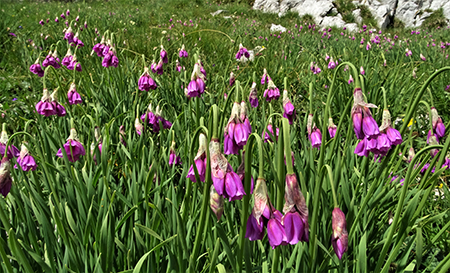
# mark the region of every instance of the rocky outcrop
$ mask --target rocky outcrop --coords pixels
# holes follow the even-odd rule
[[[367,6],[375,19],[379,28],[386,28],[393,19],[398,20],[404,23],[406,27],[419,27],[427,17],[432,14],[428,11],[434,11],[442,7],[445,18],[450,19],[450,0],[359,0],[351,2],[357,7],[362,5]],[[269,13],[274,13],[283,16],[289,11],[297,13],[299,16],[310,15],[313,17],[316,23],[322,26],[332,26],[347,27],[347,29],[354,29],[354,24],[350,24],[343,22],[341,14],[337,14],[332,0],[255,0],[253,9]],[[356,23],[361,24],[362,22],[361,12],[358,8],[353,11]],[[326,16],[331,14],[336,16]]]

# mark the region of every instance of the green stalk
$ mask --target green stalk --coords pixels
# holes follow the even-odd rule
[[[404,181],[404,184],[402,188],[400,197],[398,201],[394,219],[389,229],[389,232],[384,244],[381,252],[378,257],[378,261],[375,268],[374,272],[381,272],[381,267],[384,261],[385,261],[385,257],[389,248],[391,247],[394,234],[397,230],[397,225],[399,221],[401,212],[403,211],[403,204],[405,200],[408,189],[412,171],[413,171],[416,162],[422,154],[426,153],[428,150],[435,149],[441,149],[445,146],[441,145],[432,145],[424,148],[418,152],[409,165],[406,177]],[[386,264],[384,268],[389,265]]]
[[[381,87],[383,94],[384,110],[388,110],[387,98],[386,97],[386,91],[384,87]]]
[[[310,82],[309,87],[309,114],[313,114],[313,109],[312,100],[313,86],[312,82]]]
[[[205,230],[206,214],[208,209],[209,199],[209,190],[212,183],[211,174],[210,158],[209,151],[209,146],[206,150],[207,155],[206,176],[203,191],[203,198],[198,226],[193,248],[192,253],[189,260],[189,265],[188,272],[194,273],[196,268],[198,253],[200,249],[200,244],[203,238],[203,231]],[[213,105],[212,110],[213,122],[209,124],[213,127],[212,139],[217,141],[218,115],[219,110],[217,105]],[[212,130],[210,127],[208,131]]]
[[[287,174],[292,175],[290,174],[294,174],[292,162],[291,158],[290,129],[289,120],[283,117],[282,122],[283,127],[284,147],[286,160],[286,164]]]
[[[430,101],[432,108],[434,105],[434,103],[432,93],[430,88],[427,88],[428,91],[430,96]]]
[[[424,104],[427,109],[429,114],[429,116],[430,120],[432,116],[431,109],[430,105],[426,102],[422,100],[418,102]],[[434,135],[433,129],[433,125],[431,121],[430,122],[429,124],[432,135]]]
[[[238,103],[239,103],[239,95],[240,83],[237,79],[236,81],[235,84],[235,102]]]
[[[337,208],[338,206],[337,198],[334,185],[333,178],[333,174],[330,166],[326,164],[324,166],[328,172],[329,180],[331,188],[334,203],[334,207]]]
[[[245,237],[247,222],[249,214],[249,204],[251,196],[250,194],[251,186],[251,170],[252,166],[253,144],[255,140],[257,141],[259,153],[259,177],[264,178],[263,171],[264,161],[262,141],[259,135],[254,133],[249,136],[247,143],[245,147],[245,168],[244,187],[246,195],[243,198],[243,208],[241,214],[241,220],[240,231],[238,240],[239,250],[237,257],[237,271],[238,273],[242,272],[243,265],[242,260],[244,254],[245,242]],[[252,264],[248,264],[245,272],[249,272],[249,268]]]

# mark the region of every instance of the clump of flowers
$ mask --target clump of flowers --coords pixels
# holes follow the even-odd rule
[[[79,142],[76,130],[73,127],[70,131],[70,135],[63,147],[67,155],[70,162],[75,162],[79,160],[81,156],[85,156],[85,150],[81,142]],[[62,148],[60,148],[57,153],[56,155],[61,158],[65,157],[63,155]]]

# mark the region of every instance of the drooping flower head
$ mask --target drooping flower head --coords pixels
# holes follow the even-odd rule
[[[80,157],[85,155],[85,150],[82,144],[83,143],[80,143],[78,139],[76,130],[73,127],[70,131],[70,135],[67,141],[64,145],[64,149],[67,155],[70,162],[74,162],[78,161]],[[61,158],[63,158],[63,156],[62,149],[60,148],[57,153],[56,155]]]
[[[390,111],[386,109],[383,111],[382,124],[379,129],[379,130],[382,134],[386,134],[387,137],[390,142],[391,145],[400,145],[402,142],[402,138],[400,132],[392,127]]]
[[[191,98],[194,97],[199,97],[204,93],[205,87],[205,80],[206,82],[205,75],[201,72],[200,67],[201,67],[200,60],[198,60],[198,61],[194,66],[193,71],[191,75],[191,80],[187,87],[188,93],[187,91],[187,96]]]
[[[271,217],[271,208],[270,201],[268,196],[266,183],[263,178],[258,178],[256,183],[255,190],[253,196],[254,202],[254,206],[250,215],[247,221],[246,232],[245,238],[247,238],[251,241],[258,240],[262,240],[264,236],[264,228],[268,223]]]
[[[278,139],[279,132],[279,128],[276,128],[275,132],[273,129],[273,124],[272,126],[271,121],[269,121],[269,124],[268,124],[266,129],[265,132],[262,137],[264,140],[264,142],[268,142],[268,141],[272,142],[274,138],[275,139]],[[270,131],[270,135],[269,133]],[[273,135],[273,139],[272,137]]]
[[[93,51],[93,52],[97,53],[97,56],[100,57],[104,57],[103,52],[104,47],[106,46],[105,42],[105,38],[103,35],[102,38],[100,42],[95,45],[94,44]],[[93,54],[92,52],[91,55]]]
[[[249,123],[244,126],[240,123],[242,123],[240,119],[241,107],[238,102],[234,102],[229,120],[224,130],[224,154],[238,154],[239,150],[243,148],[248,138],[248,136],[251,132],[251,128],[248,127]]]
[[[55,114],[60,117],[64,116],[66,115],[66,111],[64,107],[60,104],[59,103],[57,97],[57,93],[58,89],[55,89],[53,93],[50,95],[53,107],[55,110]]]
[[[74,55],[73,54],[72,59],[68,65],[67,64],[67,69],[72,70],[77,69],[75,70],[81,72],[82,70],[81,64],[78,61],[76,55]]]
[[[212,139],[209,145],[210,157],[211,173],[213,184],[217,193],[230,201],[239,200],[245,195],[245,191],[239,176],[235,173],[225,157],[220,151],[220,145],[217,139]]]
[[[426,61],[426,59],[422,53],[420,53],[420,58],[422,61]]]
[[[360,71],[361,75],[365,75],[365,71],[362,65],[360,68]]]
[[[309,242],[309,233],[308,214],[308,210],[305,199],[302,193],[298,184],[297,179],[295,174],[286,174],[285,200],[285,204],[283,210],[285,214],[283,218],[283,223],[285,230],[288,244],[295,244],[300,241]]]
[[[192,165],[191,166],[186,177],[189,178],[192,182],[196,182],[194,166],[195,163],[195,165],[197,169],[200,180],[200,181],[205,182],[206,169],[207,159],[206,157],[207,141],[206,137],[202,132],[199,136],[199,148],[197,153],[194,159],[194,164]]]
[[[349,76],[348,84],[350,84],[354,82],[352,75]]]
[[[248,118],[248,110],[245,101],[241,101],[240,108],[239,123],[237,123],[235,128],[234,135],[235,140],[237,145],[242,149],[246,144],[249,137],[252,131],[252,128]]]
[[[180,58],[184,58],[188,57],[188,53],[185,49],[185,45],[183,44],[180,51],[179,52],[179,56]]]
[[[70,42],[70,45],[73,46],[84,47],[84,43],[79,38],[79,34],[77,31],[72,40],[72,42]]]
[[[116,52],[114,48],[115,47],[110,47],[108,52],[103,59],[102,64],[102,66],[107,68],[112,66],[117,68],[119,61],[117,55],[116,57]],[[103,54],[105,51],[104,49]],[[105,49],[107,48],[106,46]]]
[[[12,184],[12,179],[10,173],[10,162],[8,158],[3,158],[2,156],[0,163],[0,193],[4,196],[2,197],[6,197],[10,191]]]
[[[70,45],[72,43],[73,43],[74,34],[72,29],[70,26],[66,31],[63,39],[68,41]]]
[[[70,48],[68,48],[68,50],[66,54],[61,63],[65,66],[69,66],[72,61],[73,57],[72,53]]]
[[[139,77],[138,84],[139,90],[144,91],[149,91],[150,89],[155,90],[157,87],[157,85],[155,81],[150,76],[148,67],[144,67],[144,71],[140,78]]]
[[[405,52],[405,56],[408,57],[412,55],[412,51],[410,49],[406,48]]]
[[[230,72],[229,85],[230,87],[234,85],[235,81],[235,77],[233,72]]]
[[[240,61],[241,57],[250,58],[250,55],[247,49],[241,44],[239,45],[239,49],[235,56],[238,61],[239,59]]]
[[[181,165],[181,159],[177,154],[176,156],[175,145],[176,145],[175,141],[172,141],[171,148],[170,146],[169,153],[169,166],[177,165]]]
[[[72,82],[69,89],[68,94],[68,100],[70,105],[82,104],[82,100],[80,94],[77,92],[75,83],[73,82]]]
[[[29,70],[34,74],[38,75],[39,77],[43,77],[44,75],[44,71],[39,63],[39,57],[35,62],[35,63],[30,66]]]
[[[366,103],[364,100],[361,88],[355,88],[354,93],[354,101],[351,113],[353,122],[354,131],[358,139],[363,139],[366,135],[370,139],[376,138],[380,134],[378,126],[376,122],[372,116],[369,108],[377,108],[375,104]]]
[[[337,63],[337,62],[335,63],[333,59],[333,57],[331,57],[330,62],[328,64],[328,69],[334,69],[336,67]]]
[[[256,82],[253,82],[250,90],[249,99],[250,105],[255,108],[256,107],[258,107],[259,103],[257,93]]]
[[[283,92],[283,108],[284,112],[283,113],[283,117],[287,118],[289,120],[289,124],[292,125],[294,120],[296,116],[296,111],[288,96],[288,92],[289,91],[285,90]]]
[[[330,138],[334,138],[337,130],[337,126],[333,123],[333,120],[330,116],[328,124],[328,130],[330,137]]]
[[[10,143],[9,144],[8,143],[9,137],[6,131],[5,130],[5,126],[3,126],[2,131],[0,135],[0,154],[1,158],[3,158],[5,153],[6,150],[6,152],[8,161],[15,157],[17,157],[21,154],[20,153],[17,147],[16,147]],[[6,145],[8,144],[8,148],[7,152],[6,149]]]
[[[320,148],[322,141],[322,134],[319,128],[317,128],[317,127],[313,121],[313,114],[309,114],[308,116],[307,123],[307,129],[308,139],[309,139],[311,143],[313,148]]]
[[[183,68],[180,64],[180,63],[177,58],[176,63],[176,70],[177,72],[181,72]]]
[[[161,59],[164,64],[168,63],[168,55],[163,46],[164,45],[161,45],[160,56]]]
[[[134,126],[135,124],[136,133],[139,135],[141,135],[144,129],[143,125],[142,124],[139,119],[139,117],[136,117],[135,122]]]
[[[267,77],[268,79],[268,74],[266,69],[264,67],[263,74],[263,75],[261,79],[261,84],[264,85],[266,81]]]
[[[61,67],[60,66],[57,61],[53,55],[51,51],[49,53],[44,60],[42,64],[44,67],[51,66],[52,66],[57,69]]]
[[[348,233],[346,227],[346,222],[345,215],[340,209],[336,207],[332,213],[332,227],[333,231],[331,241],[334,250],[339,259],[341,260],[343,253],[348,251]]]
[[[442,138],[445,134],[445,131],[446,129],[441,117],[439,115],[435,107],[431,107],[431,113],[432,123],[433,129],[435,133],[438,138]]]
[[[270,77],[268,77],[268,86],[263,95],[266,99],[266,101],[270,102],[270,101],[278,99],[280,97],[280,93],[279,89],[275,86],[274,82],[272,81]]]
[[[53,106],[51,102],[51,97],[48,91],[49,90],[45,88],[43,91],[43,95],[41,99],[36,105],[36,110],[38,113],[47,117],[56,114],[56,110]]]

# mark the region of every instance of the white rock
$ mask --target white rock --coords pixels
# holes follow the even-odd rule
[[[358,24],[354,23],[347,23],[349,24],[345,24],[345,26],[343,27],[345,27],[347,31],[352,32],[356,32],[358,29]]]
[[[357,9],[352,12],[352,13],[354,17],[357,24],[361,24],[363,19],[362,20],[361,14],[361,10],[359,9]]]
[[[392,16],[393,15],[390,8],[389,4],[384,4],[376,0],[370,0],[372,1],[367,1],[363,3],[367,6],[377,22],[378,27],[383,29],[387,27],[387,26],[390,22],[390,16]],[[387,0],[385,0],[386,3]]]
[[[278,0],[256,0],[253,6],[253,9],[256,10],[261,10],[266,13],[278,13],[280,8],[280,5]]]
[[[279,17],[283,16],[289,11],[293,9],[303,3],[306,0],[282,0],[279,6]]]
[[[339,13],[335,16],[341,19],[343,19],[342,15]]]
[[[400,20],[401,21],[405,24],[405,27],[411,27],[415,26],[416,17],[419,11],[419,5],[415,3],[413,2],[415,1],[403,0],[399,0],[395,16],[395,18]]]
[[[334,26],[335,27],[342,28],[344,27],[346,23],[340,18],[336,16],[334,17],[324,17],[320,25],[326,27]]]
[[[292,9],[292,10],[296,12],[300,15],[298,16],[303,16],[307,14],[311,15],[317,23],[320,23],[325,15],[334,7],[332,1],[328,0],[305,0],[304,2]]]
[[[223,12],[228,12],[225,10],[218,10],[215,12],[211,13],[211,14],[213,17],[217,15],[218,15]]]
[[[443,10],[443,13],[445,17],[446,18],[450,20],[450,2],[448,2],[442,6]]]
[[[286,32],[286,28],[280,25],[276,25],[272,23],[270,30],[272,32]]]

